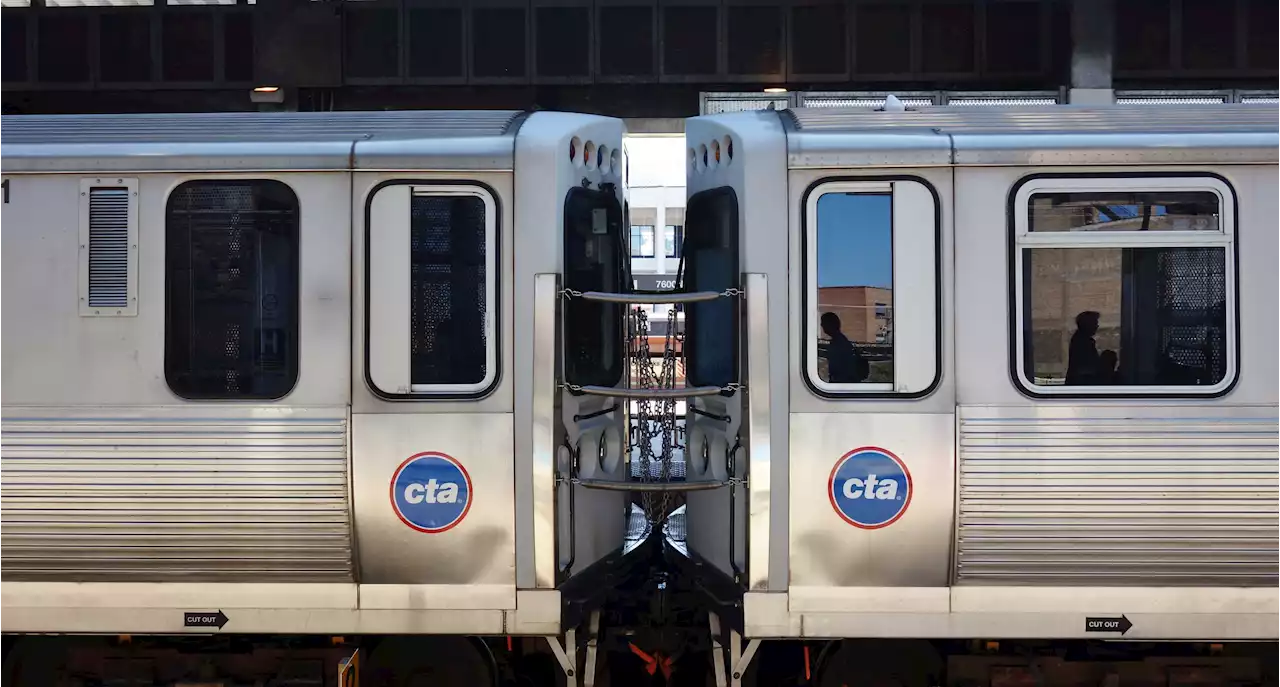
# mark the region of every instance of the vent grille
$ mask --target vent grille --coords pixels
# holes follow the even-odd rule
[[[88,305],[94,308],[126,308],[129,301],[128,285],[129,241],[129,216],[130,194],[128,188],[93,188],[89,190],[88,235]]]

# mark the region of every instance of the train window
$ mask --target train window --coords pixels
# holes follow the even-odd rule
[[[463,185],[418,185],[406,182],[382,186],[372,196],[367,228],[366,355],[369,384],[381,395],[410,398],[449,397],[478,397],[492,388],[497,378],[497,342],[494,323],[497,313],[497,212],[494,196],[482,187]]]
[[[697,192],[687,201],[683,258],[683,288],[688,291],[722,291],[741,287],[740,275],[738,198],[731,186]],[[714,300],[685,305],[685,333],[686,379],[689,386],[711,386],[724,387],[739,380],[739,348],[736,343],[739,329],[740,304],[733,299],[721,298]]]
[[[578,187],[570,190],[566,197],[564,219],[564,288],[576,291],[626,292],[631,282],[627,253],[624,210],[615,193],[607,189],[594,190]],[[574,298],[564,301],[562,329],[565,377],[568,382],[579,385],[616,386],[624,374],[626,311],[620,304]]]
[[[811,388],[823,396],[922,395],[935,384],[938,373],[938,315],[937,210],[931,189],[920,181],[896,179],[881,181],[839,181],[822,183],[810,190],[806,200],[805,269],[806,291],[805,376]]]
[[[680,258],[681,252],[683,241],[684,228],[680,225],[666,225],[664,232],[664,254],[666,258]]]
[[[275,180],[201,180],[182,183],[168,197],[166,212],[166,316],[165,373],[168,384],[175,394],[188,399],[273,399],[283,397],[293,388],[298,376],[299,202],[290,187]]]
[[[630,255],[634,258],[651,258],[655,257],[655,230],[654,226],[642,225],[635,225],[630,227]]]
[[[81,180],[80,188],[79,313],[83,316],[135,316],[137,312],[138,236],[138,179],[107,177]]]
[[[1017,376],[1025,391],[1035,394],[1095,395],[1144,393],[1163,394],[1214,394],[1223,392],[1235,378],[1235,310],[1234,219],[1230,188],[1214,177],[1082,178],[1033,178],[1017,189],[1015,221],[1016,323],[1020,336],[1015,337]]]

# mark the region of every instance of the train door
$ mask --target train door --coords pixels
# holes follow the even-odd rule
[[[790,534],[788,604],[792,616],[901,611],[905,602],[921,612],[947,612],[954,494],[955,403],[953,382],[945,373],[952,346],[949,334],[949,217],[952,175],[946,170],[852,167],[789,170],[791,272],[790,295]]]
[[[356,171],[353,178],[354,338],[351,426],[351,473],[362,607],[419,612],[418,632],[436,633],[501,631],[505,614],[515,609],[515,507],[510,497],[515,478],[513,419],[512,330],[513,138],[496,125],[492,141],[471,152],[442,151],[433,138],[421,141],[412,157],[397,159],[392,168],[412,171]],[[357,165],[365,169],[387,166],[373,146],[367,152],[356,146]]]

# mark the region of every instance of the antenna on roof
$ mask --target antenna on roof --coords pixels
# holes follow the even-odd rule
[[[889,94],[886,98],[885,103],[882,110],[886,112],[902,112],[906,110],[905,105],[895,95]]]

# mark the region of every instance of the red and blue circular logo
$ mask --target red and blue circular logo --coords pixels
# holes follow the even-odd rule
[[[402,522],[417,531],[432,534],[444,532],[458,525],[468,513],[472,500],[472,482],[465,468],[454,458],[439,452],[423,452],[410,457],[399,466],[391,478],[390,496],[393,509]]]
[[[887,450],[875,447],[861,447],[848,452],[836,464],[829,477],[828,493],[833,508],[845,522],[862,529],[879,529],[896,522],[906,511],[911,499],[913,486],[910,473],[903,461]]]

